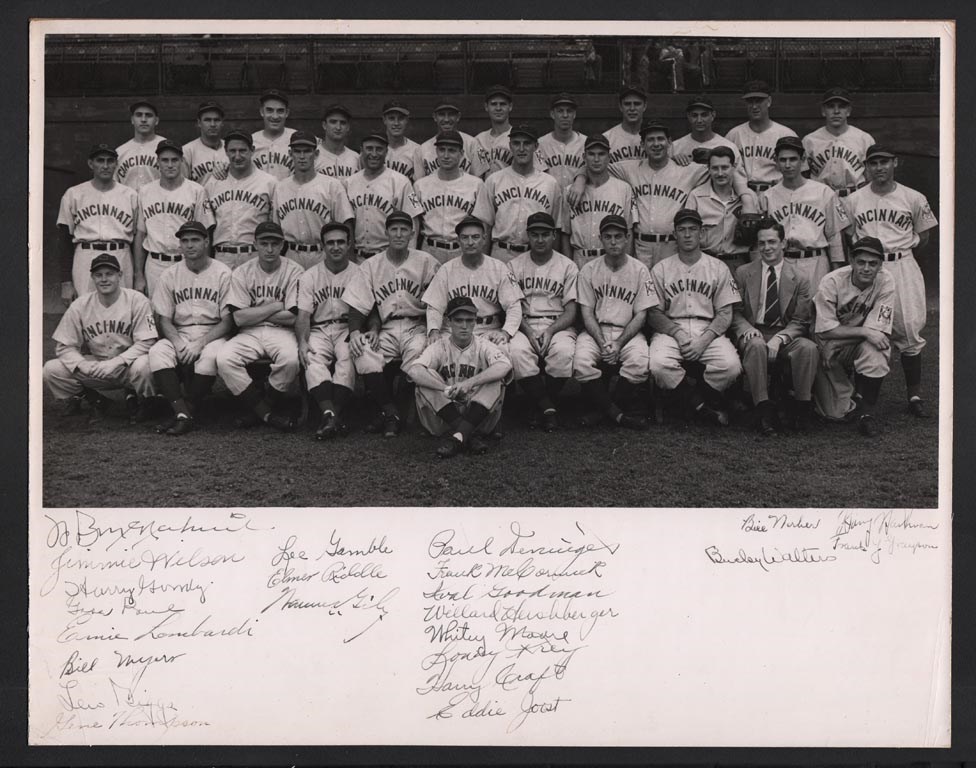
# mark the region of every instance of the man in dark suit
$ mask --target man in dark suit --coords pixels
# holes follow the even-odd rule
[[[812,298],[815,288],[784,259],[784,228],[772,218],[765,218],[758,224],[757,243],[761,259],[738,267],[735,277],[741,292],[741,303],[735,304],[731,329],[740,354],[748,388],[758,415],[757,429],[765,436],[776,434],[775,411],[769,397],[769,372],[777,365],[787,365],[791,377],[793,397],[787,405],[790,425],[799,432],[808,429],[812,412],[812,387],[816,374],[818,358],[817,347],[809,337],[809,327],[812,317]]]

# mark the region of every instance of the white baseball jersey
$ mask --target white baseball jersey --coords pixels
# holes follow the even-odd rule
[[[530,252],[519,254],[508,265],[510,270],[523,294],[523,317],[535,318],[540,317],[556,318],[561,315],[567,303],[577,300],[577,281],[579,270],[575,263],[564,255],[554,251],[545,264],[539,265],[533,260]]]
[[[159,178],[159,174],[156,151],[157,145],[166,138],[157,134],[153,139],[145,142],[138,142],[133,138],[116,148],[118,155],[118,164],[114,175],[115,180],[138,191],[144,184]]]
[[[886,195],[878,195],[868,185],[842,200],[854,226],[854,240],[867,236],[873,236],[880,240],[886,252],[899,252],[913,250],[919,243],[919,234],[937,226],[938,222],[923,194],[896,182],[894,190]]]
[[[325,262],[320,262],[303,273],[299,279],[297,305],[299,310],[309,312],[313,327],[329,320],[348,319],[348,306],[342,298],[345,288],[360,270],[359,266],[351,262],[340,272],[334,273],[326,266]]]
[[[222,140],[215,149],[207,145],[199,137],[183,145],[183,165],[185,177],[203,186],[213,177],[221,178],[226,177],[229,165],[228,159]]]
[[[486,181],[487,194],[495,212],[492,237],[511,244],[528,244],[526,225],[529,215],[538,212],[548,212],[555,221],[557,230],[569,231],[564,218],[563,192],[553,177],[536,169],[527,175],[523,175],[508,167],[489,175]]]
[[[207,194],[204,223],[208,226],[216,224],[212,240],[215,245],[225,243],[254,244],[254,231],[259,224],[270,219],[275,180],[270,174],[254,168],[248,175],[240,179],[229,174],[226,179],[211,179],[204,188]]]
[[[388,147],[386,158],[386,166],[391,169],[406,176],[412,183],[414,180],[414,163],[417,150],[420,145],[416,142],[406,137],[400,146],[394,147],[391,143]]]
[[[185,179],[179,179],[180,183],[175,189],[164,189],[159,180],[146,184],[138,192],[137,230],[144,238],[142,242],[143,248],[148,252],[160,253],[174,255],[179,253],[179,240],[176,236],[177,230],[188,221],[201,221],[205,214],[206,194],[203,187],[195,182]]]
[[[743,245],[735,245],[734,239],[737,217],[741,209],[741,199],[732,189],[730,198],[724,199],[716,194],[711,183],[705,183],[693,189],[686,203],[688,208],[698,211],[702,218],[701,249],[713,255],[739,253],[748,253],[750,247]]]
[[[229,314],[227,299],[230,289],[232,269],[218,261],[208,258],[208,266],[196,274],[186,266],[185,261],[177,263],[163,271],[153,292],[152,305],[157,315],[168,318],[178,327],[201,325],[214,325]]]
[[[553,176],[562,190],[572,183],[576,176],[583,170],[585,163],[585,135],[574,131],[569,141],[564,143],[557,139],[554,132],[547,133],[539,139],[536,155],[536,167]]]
[[[618,124],[602,134],[608,139],[610,145],[609,160],[609,168],[618,169],[639,165],[645,158],[643,147],[643,142],[639,133],[632,133],[624,129],[623,124]]]
[[[283,301],[285,310],[297,311],[298,280],[304,270],[291,259],[282,258],[277,269],[270,273],[261,268],[259,257],[253,257],[232,271],[230,288],[226,301],[227,306],[231,312],[240,309],[259,307]],[[263,326],[279,327],[269,318],[256,325]]]
[[[641,234],[668,234],[674,231],[673,216],[684,207],[691,190],[706,180],[708,176],[707,167],[694,163],[683,167],[669,160],[661,169],[655,170],[646,161],[635,165],[618,166],[614,172],[632,186],[635,204],[634,219]]]
[[[760,207],[784,227],[788,248],[826,248],[831,237],[851,224],[847,212],[834,191],[823,183],[807,179],[797,190],[790,190],[780,183],[760,194]]]
[[[634,220],[635,204],[633,190],[629,183],[611,176],[603,185],[596,186],[586,183],[580,203],[570,208],[566,202],[571,229],[571,246],[577,249],[597,249],[602,247],[599,235],[599,225],[603,218],[610,214],[622,216],[627,221],[628,232],[631,231]]]
[[[403,262],[397,266],[391,262],[386,251],[377,254],[360,265],[360,270],[346,287],[342,297],[348,306],[365,315],[377,304],[381,321],[384,325],[390,318],[415,317],[420,322],[424,321],[426,311],[422,299],[440,264],[428,253],[411,249]]]
[[[813,179],[820,181],[837,190],[855,186],[865,181],[865,165],[864,160],[867,149],[875,142],[872,136],[859,128],[849,125],[843,133],[834,136],[825,126],[805,136],[802,140],[806,153],[806,160]]]
[[[489,174],[511,165],[512,161],[512,156],[510,148],[510,138],[511,126],[499,135],[492,134],[491,130],[486,130],[476,135],[475,139],[477,143],[482,166]]]
[[[263,129],[253,132],[252,137],[254,148],[252,160],[256,168],[269,174],[277,180],[284,179],[293,172],[293,167],[289,149],[290,138],[295,131],[295,128],[285,127],[280,135],[273,138],[266,135]]]
[[[484,336],[474,335],[466,348],[458,347],[449,336],[445,335],[426,348],[415,363],[438,372],[448,385],[453,385],[464,381],[480,373],[498,362],[508,362],[505,354]]]
[[[414,162],[414,182],[425,176],[434,174],[439,166],[435,144],[436,135],[420,145],[417,150]],[[463,150],[460,160],[459,166],[462,171],[480,177],[484,176],[486,169],[480,157],[478,144],[474,138],[466,133],[460,132],[463,144]]]
[[[646,266],[633,257],[625,256],[623,265],[617,269],[611,269],[604,257],[592,259],[580,271],[577,282],[578,301],[580,305],[593,308],[597,322],[624,328],[637,313],[658,305],[658,299],[654,284]]]
[[[97,292],[83,294],[70,305],[61,319],[52,337],[58,343],[84,351],[99,360],[108,360],[116,357],[132,346],[135,342],[153,340],[158,337],[152,308],[146,296],[135,290],[122,288],[120,295],[110,307],[102,306]]]
[[[798,136],[791,128],[773,121],[767,129],[759,133],[755,132],[747,122],[734,127],[726,134],[726,138],[737,146],[740,151],[745,172],[749,181],[772,184],[781,181],[781,175],[775,166],[774,151],[777,140],[785,136]]]
[[[414,187],[415,197],[423,213],[422,230],[423,235],[452,242],[457,239],[455,228],[464,217],[472,215],[482,220],[490,227],[494,221],[494,211],[489,200],[485,183],[480,178],[463,172],[457,179],[443,181],[436,172],[416,180]]]
[[[693,265],[684,264],[676,253],[657,263],[651,271],[651,275],[658,300],[657,306],[671,319],[713,319],[718,310],[740,301],[739,290],[729,269],[722,261],[703,253]]]
[[[424,212],[414,196],[412,185],[406,176],[385,167],[380,174],[372,179],[367,178],[365,171],[359,171],[347,180],[346,188],[355,218],[355,247],[375,252],[386,248],[389,244],[385,222],[387,217],[396,210],[400,210],[415,218]]]
[[[279,223],[287,240],[302,244],[319,244],[321,229],[325,224],[333,221],[344,222],[353,217],[353,211],[341,181],[316,173],[310,181],[300,182],[292,175],[275,183],[272,195],[271,219]]]
[[[481,265],[476,268],[466,266],[461,257],[453,259],[441,266],[423,296],[424,304],[443,313],[451,299],[460,296],[466,296],[474,302],[478,318],[487,318],[505,311],[506,315],[505,329],[514,335],[521,323],[521,312],[516,310],[524,296],[512,274],[504,263],[489,256],[483,256]],[[513,313],[517,313],[517,318],[513,319]]]
[[[672,142],[670,153],[671,158],[686,156],[693,157],[694,150],[709,150],[721,146],[726,146],[733,150],[735,157],[734,171],[741,179],[746,180],[745,164],[739,147],[726,138],[718,134],[714,134],[711,139],[702,142],[698,141],[690,133]]]
[[[862,290],[854,285],[851,278],[852,266],[845,266],[829,273],[822,279],[814,299],[815,311],[815,333],[824,333],[840,326],[872,328],[887,334],[891,334],[895,297],[895,283],[890,273],[884,268],[880,269],[872,285]]]
[[[61,200],[57,223],[67,227],[75,243],[83,241],[132,241],[135,235],[138,205],[138,193],[131,188],[116,182],[110,190],[102,191],[96,188],[90,180],[71,187],[66,191]]]
[[[360,154],[345,146],[340,154],[335,154],[328,150],[320,140],[318,145],[319,153],[316,159],[315,168],[318,173],[338,179],[345,185],[347,179],[360,170]]]

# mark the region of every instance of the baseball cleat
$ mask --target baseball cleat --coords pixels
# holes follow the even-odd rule
[[[338,427],[335,415],[330,413],[324,416],[321,424],[315,432],[315,436],[317,440],[326,440],[334,438],[338,433]]]
[[[478,455],[486,454],[488,447],[484,440],[479,436],[475,434],[472,434],[468,442],[468,451],[473,454]]]
[[[436,450],[436,456],[441,459],[452,458],[460,453],[463,447],[462,443],[452,436],[445,437]]]
[[[91,412],[88,419],[88,424],[95,424],[101,422],[107,415],[110,405],[110,400],[99,394],[89,400],[91,408]]]
[[[706,404],[701,407],[698,411],[698,415],[704,420],[715,425],[724,427],[729,425],[729,417],[724,411],[710,407]]]
[[[860,434],[866,437],[873,437],[877,435],[878,429],[874,417],[870,414],[863,414],[857,418],[857,428]]]
[[[155,428],[155,432],[158,434],[164,434],[175,425],[177,421],[177,417],[173,416],[165,421],[158,424]]]
[[[928,418],[929,414],[924,400],[917,396],[908,401],[908,410],[910,414],[917,418]]]
[[[615,423],[621,427],[634,430],[644,430],[648,427],[646,420],[642,418],[631,416],[623,413]]]
[[[295,425],[291,418],[278,414],[272,413],[267,416],[266,423],[275,429],[286,432],[293,430]]]
[[[776,435],[777,431],[771,417],[765,414],[760,417],[758,422],[757,429],[763,436],[767,437]]]
[[[243,429],[248,429],[263,423],[262,419],[258,415],[251,411],[248,411],[235,418],[234,425],[236,428]]]
[[[384,425],[384,415],[381,413],[377,413],[374,417],[363,429],[366,434],[377,434],[383,431]]]
[[[191,432],[194,428],[194,421],[192,417],[186,416],[176,417],[174,424],[170,428],[166,430],[166,434],[170,436],[181,436]]]
[[[59,416],[62,418],[70,417],[79,414],[81,411],[82,398],[78,396],[72,396],[62,402],[59,407]]]
[[[401,426],[399,417],[396,415],[391,415],[384,418],[383,436],[386,438],[394,438],[398,436],[400,432]]]
[[[590,428],[595,427],[601,424],[604,418],[603,414],[595,411],[583,415],[579,420],[579,426],[586,428]]]

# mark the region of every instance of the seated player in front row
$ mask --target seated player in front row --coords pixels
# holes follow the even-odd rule
[[[71,303],[54,333],[57,357],[46,362],[43,368],[43,379],[56,399],[63,402],[63,414],[68,415],[79,412],[82,394],[92,407],[91,421],[98,421],[107,410],[109,402],[98,390],[125,388],[130,411],[136,411],[137,396],[148,397],[154,394],[147,353],[157,337],[152,309],[147,298],[140,292],[122,287],[122,268],[113,254],[101,253],[92,260],[89,271],[96,291],[82,295]]]
[[[486,446],[477,433],[489,434],[500,420],[504,398],[504,380],[509,376],[512,366],[506,355],[485,336],[473,333],[478,313],[473,301],[465,296],[456,296],[449,301],[445,313],[448,320],[449,335],[441,335],[405,370],[416,385],[416,401],[419,420],[431,434],[445,436],[435,455],[441,458],[451,458],[466,448],[473,453],[484,453]]]

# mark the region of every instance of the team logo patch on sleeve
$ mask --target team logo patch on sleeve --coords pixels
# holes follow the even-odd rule
[[[156,326],[154,314],[151,310],[147,315],[147,325],[150,331],[156,332]]]
[[[655,296],[656,292],[653,281],[649,279],[644,282],[644,286],[647,296]]]
[[[513,285],[518,286],[518,281],[516,277],[512,271],[508,270],[507,274],[510,281]]]
[[[737,283],[734,277],[730,277],[730,287],[733,293],[740,296],[740,291],[738,287]]]
[[[888,322],[892,320],[893,314],[893,307],[889,305],[881,304],[878,307],[878,316],[880,321]]]

